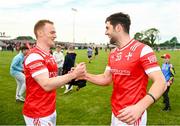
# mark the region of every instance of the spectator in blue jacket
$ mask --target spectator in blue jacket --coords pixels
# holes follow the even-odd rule
[[[24,56],[28,53],[29,49],[27,47],[23,46],[20,51],[13,59],[11,63],[10,69],[10,73],[15,79],[17,84],[16,93],[16,101],[23,102],[24,102],[24,99],[23,94],[25,91],[26,86],[25,85],[25,77],[23,67]]]

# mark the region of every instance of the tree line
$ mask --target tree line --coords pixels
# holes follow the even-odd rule
[[[158,29],[154,28],[149,28],[151,29],[147,29],[147,30],[135,33],[134,38],[135,39],[150,46],[154,48],[160,47],[161,48],[180,48],[180,44],[176,36],[173,37],[169,40],[164,41],[166,42],[159,43],[160,39],[160,31]],[[33,37],[29,36],[20,36],[15,39],[20,40],[30,40],[35,41],[35,39]]]
[[[144,31],[135,33],[134,38],[135,39],[150,46],[154,48],[158,47],[165,48],[175,48],[179,47],[180,49],[180,43],[178,41],[177,37],[175,37],[175,36],[170,39],[171,40],[166,40],[165,42],[161,43],[159,43],[160,39],[160,31],[158,29],[154,28],[149,28],[151,29],[148,29]]]

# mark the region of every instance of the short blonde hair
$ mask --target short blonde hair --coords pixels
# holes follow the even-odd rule
[[[38,38],[37,33],[38,30],[44,27],[46,23],[53,24],[51,25],[55,24],[51,21],[49,20],[40,20],[35,24],[34,29],[34,33],[36,37],[37,38]]]

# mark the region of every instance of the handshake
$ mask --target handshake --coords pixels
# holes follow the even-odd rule
[[[72,70],[67,73],[72,74],[74,79],[77,80],[86,80],[87,71],[86,70],[86,66],[84,62],[82,62],[78,64],[77,63],[76,67],[71,68],[71,69]]]
[[[69,85],[68,90],[66,89],[68,91],[69,91],[69,87],[73,86],[71,85],[77,86],[77,90],[76,88],[77,91],[81,89],[80,88],[87,86],[86,85],[86,81],[87,83],[86,78],[86,74],[87,74],[86,70],[86,66],[84,62],[77,64],[76,67],[72,67],[70,71],[68,71],[68,73],[72,78],[73,79],[69,81],[71,82],[68,82]]]

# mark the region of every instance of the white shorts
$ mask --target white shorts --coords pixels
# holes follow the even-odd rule
[[[117,119],[113,113],[112,112],[111,122],[111,126],[146,126],[147,120],[147,111],[145,111],[141,117],[141,119],[137,120],[135,124],[131,125],[129,125],[119,120],[118,121],[118,117]]]
[[[25,122],[27,126],[56,126],[56,110],[55,112],[48,116],[40,118],[31,118],[24,115],[23,114]]]

